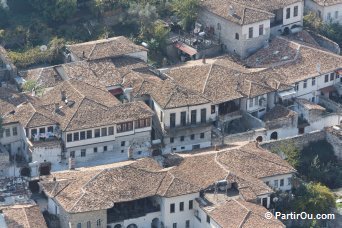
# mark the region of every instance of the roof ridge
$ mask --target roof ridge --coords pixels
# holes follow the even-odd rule
[[[26,211],[24,207],[20,209],[24,210],[23,211],[26,219],[26,221],[25,221],[29,228],[30,226],[30,225],[28,217],[26,213]]]
[[[208,75],[203,86],[202,91],[202,95],[204,93],[207,83],[208,80],[211,74],[211,73],[214,63],[213,64],[212,63],[208,72]]]
[[[94,43],[94,45],[91,51],[88,56],[88,59],[90,59],[90,57],[94,51],[96,46],[98,43]]]

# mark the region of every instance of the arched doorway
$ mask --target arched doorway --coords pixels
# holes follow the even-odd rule
[[[258,136],[256,139],[257,142],[262,142],[263,141],[263,137],[262,136]]]
[[[126,227],[128,228],[137,228],[139,227],[135,224],[131,224]]]
[[[273,132],[270,137],[271,140],[277,140],[278,138],[278,133],[277,132]]]
[[[158,218],[154,218],[152,221],[151,226],[151,228],[160,228],[160,222]]]

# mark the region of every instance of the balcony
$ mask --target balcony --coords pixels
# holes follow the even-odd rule
[[[128,202],[119,203],[115,203],[114,207],[111,207],[113,208],[107,210],[107,224],[115,223],[130,219],[139,218],[139,217],[143,217],[150,213],[160,212],[160,205],[154,205],[152,199],[153,198],[145,198],[137,200]]]
[[[218,116],[218,119],[219,121],[225,123],[223,122],[228,122],[232,120],[238,119],[242,117],[242,112],[241,110],[237,110],[235,111],[221,115]]]
[[[170,133],[172,134],[176,132],[177,131],[193,129],[199,128],[206,127],[211,125],[213,121],[214,120],[210,119],[203,122],[189,123],[176,125],[172,127],[170,126],[163,125],[164,129],[167,132],[165,133]]]

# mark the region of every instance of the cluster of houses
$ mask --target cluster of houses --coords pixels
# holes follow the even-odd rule
[[[290,191],[295,170],[286,162],[276,155],[262,149],[255,143],[281,139],[307,133],[342,124],[342,59],[338,52],[321,45],[312,34],[302,29],[304,4],[301,0],[265,1],[202,0],[197,25],[203,36],[211,36],[218,40],[222,55],[210,58],[204,49],[200,52],[178,39],[174,44],[179,53],[198,59],[161,69],[155,69],[147,64],[147,49],[135,44],[125,37],[117,37],[66,46],[64,64],[21,71],[15,79],[20,88],[22,82],[33,81],[44,88],[41,95],[36,91],[22,93],[6,87],[0,87],[0,112],[2,129],[0,133],[0,178],[19,176],[40,177],[38,189],[44,194],[44,208],[49,227],[108,227],[113,228],[158,227],[249,227],[254,226],[283,227],[282,223],[275,219],[266,220],[264,214],[273,203],[273,193],[278,190]],[[15,213],[28,213],[27,208],[37,208],[31,204],[4,208],[0,214],[0,226],[10,218],[21,217]],[[323,19],[330,16],[340,20],[339,12],[332,14],[329,10],[330,4],[341,4],[337,1],[309,0],[312,6],[319,5]],[[241,146],[225,149],[223,145],[237,143]],[[28,227],[46,227],[46,223],[34,226],[27,220]],[[6,72],[14,72],[9,70],[10,64],[5,64]],[[11,77],[10,73],[2,74],[7,77]]]

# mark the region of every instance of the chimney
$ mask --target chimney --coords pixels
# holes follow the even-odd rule
[[[55,103],[55,113],[58,113],[60,111],[59,106],[59,104]]]
[[[235,13],[235,11],[232,5],[230,5],[228,10],[228,14],[231,16],[233,16]]]
[[[75,168],[75,159],[71,157],[69,159],[69,170],[74,170]]]
[[[202,58],[202,63],[205,64],[206,64],[206,56],[204,54]]]
[[[61,91],[61,101],[63,101],[63,103],[66,99],[67,98],[66,95],[65,91]]]

